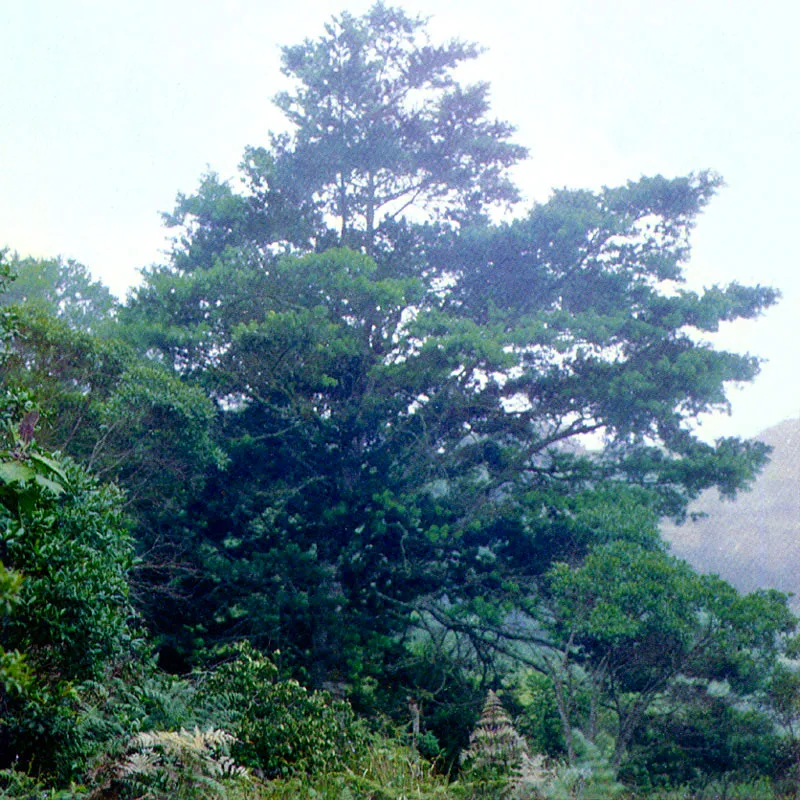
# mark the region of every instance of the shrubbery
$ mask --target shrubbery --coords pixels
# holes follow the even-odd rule
[[[17,435],[12,448],[0,452],[0,563],[21,578],[4,610],[2,622],[2,648],[7,653],[19,653],[16,668],[5,666],[6,678],[0,697],[4,717],[0,729],[0,767],[19,763],[32,773],[51,773],[64,781],[79,771],[88,754],[79,731],[81,684],[103,678],[106,668],[130,649],[132,640],[127,574],[133,559],[132,544],[122,522],[121,497],[112,486],[103,486],[73,461],[41,454],[26,436]]]
[[[280,680],[274,663],[245,643],[235,649],[236,657],[214,670],[203,684],[201,694],[205,701],[218,706],[220,718],[226,721],[237,740],[231,749],[238,762],[257,769],[266,778],[286,777],[296,774],[310,774],[352,765],[364,751],[367,736],[363,726],[357,721],[349,704],[340,700],[333,700],[327,693],[308,690],[294,680]]]

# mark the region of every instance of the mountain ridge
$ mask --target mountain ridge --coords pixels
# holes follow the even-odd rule
[[[689,507],[690,513],[703,514],[701,518],[680,525],[664,524],[662,530],[674,554],[686,560],[700,572],[719,574],[743,592],[772,588],[794,595],[791,602],[794,611],[800,611],[800,418],[786,420],[765,430],[754,438],[772,446],[771,460],[756,479],[751,490],[739,493],[734,500],[724,500],[714,491],[706,492]]]

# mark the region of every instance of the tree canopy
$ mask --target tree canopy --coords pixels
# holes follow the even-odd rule
[[[361,18],[345,12],[326,25],[324,36],[282,49],[282,72],[294,81],[296,89],[278,94],[274,100],[294,128],[289,135],[272,139],[277,164],[319,204],[320,211],[339,219],[339,243],[371,252],[382,219],[392,220],[413,207],[430,215],[458,219],[481,213],[492,203],[517,201],[519,194],[507,174],[509,167],[526,155],[526,149],[508,141],[514,129],[508,124],[488,118],[488,84],[462,86],[453,75],[461,63],[476,57],[480,48],[457,41],[435,46],[427,40],[425,19],[408,17],[402,10],[377,3]]]

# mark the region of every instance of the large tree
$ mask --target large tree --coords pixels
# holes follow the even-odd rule
[[[248,188],[240,194],[209,175],[197,196],[180,198],[173,221],[184,226],[171,263],[150,271],[120,317],[136,346],[216,404],[219,435],[230,462],[226,471],[212,472],[180,523],[180,536],[191,544],[198,569],[180,587],[191,600],[182,614],[153,620],[174,648],[189,659],[227,639],[246,636],[265,649],[278,648],[295,668],[309,670],[313,682],[346,678],[365,703],[376,675],[386,686],[421,674],[412,663],[422,637],[460,645],[486,681],[522,635],[530,646],[558,646],[536,627],[548,603],[546,574],[556,561],[577,569],[596,547],[621,539],[653,548],[646,535],[653,518],[684,515],[688,501],[710,486],[730,495],[747,485],[766,458],[765,447],[731,438],[708,444],[696,435],[698,415],[727,408],[726,385],[755,377],[759,360],[715,349],[705,338],[724,321],[756,317],[778,298],[775,290],[731,284],[694,292],[683,287],[691,228],[722,182],[710,172],[670,179],[659,176],[596,192],[562,190],[521,218],[495,225],[471,212],[467,194],[478,190],[479,207],[512,194],[479,176],[500,176],[519,153],[508,142],[508,127],[481,127],[488,147],[473,149],[458,162],[469,167],[466,184],[458,171],[427,174],[429,164],[398,122],[409,110],[363,88],[373,81],[399,81],[434,127],[445,98],[456,91],[450,71],[471,49],[419,45],[420,23],[379,5],[365,17],[334,19],[324,39],[287,50],[285,64],[300,80],[298,94],[281,100],[297,125],[294,136],[247,155]],[[379,227],[416,192],[445,200],[457,219],[391,224],[391,241],[379,240]],[[347,78],[366,93],[341,108],[350,85],[323,93]],[[339,216],[340,236],[332,236],[325,215]],[[387,140],[374,161],[369,137]],[[464,125],[481,118],[464,110]],[[333,110],[348,124],[336,128]],[[320,179],[306,192],[309,175]]]
[[[767,457],[765,446],[730,438],[707,444],[696,435],[698,415],[727,408],[726,388],[758,374],[758,359],[717,350],[706,339],[721,323],[756,317],[778,299],[774,289],[733,284],[689,292],[684,285],[691,228],[722,182],[710,172],[669,179],[658,176],[595,192],[562,190],[518,218],[494,225],[483,212],[493,203],[516,199],[506,170],[524,151],[509,142],[510,127],[487,120],[486,87],[459,88],[453,70],[478,50],[464,44],[429,45],[423,22],[379,4],[363,17],[334,18],[324,37],[284,51],[284,67],[297,89],[279,98],[294,131],[246,154],[242,191],[208,174],[194,196],[181,196],[167,223],[180,229],[169,262],[145,272],[144,281],[99,337],[95,319],[65,313],[88,286],[100,308],[104,296],[74,264],[55,261],[55,278],[68,277],[66,295],[34,279],[18,307],[0,308],[3,422],[20,419],[35,391],[50,412],[37,429],[40,442],[66,450],[124,484],[145,567],[138,582],[146,619],[158,635],[162,662],[177,671],[220,653],[231,640],[246,638],[313,683],[349,691],[361,706],[406,711],[408,696],[455,748],[471,701],[514,661],[538,668],[550,682],[568,752],[575,723],[592,738],[598,708],[617,739],[615,762],[647,736],[646,711],[683,681],[738,680],[775,657],[775,638],[792,626],[782,598],[769,595],[742,600],[720,581],[701,579],[664,552],[655,527],[660,516],[683,517],[690,500],[712,486],[729,496],[746,487]],[[23,432],[0,462],[0,521],[11,572],[0,573],[0,592],[11,608],[5,657],[30,646],[57,672],[85,678],[106,654],[96,572],[106,566],[119,578],[128,543],[107,524],[114,500],[76,467],[34,458]],[[41,595],[73,586],[83,546],[92,574],[75,594],[94,626],[63,616],[78,651],[61,637],[66,662],[58,661],[35,613],[16,607],[18,573],[36,574]],[[112,605],[108,644],[118,641],[121,602]],[[94,545],[110,542],[111,563],[92,562]],[[29,495],[43,514],[29,520]],[[14,538],[20,524],[38,535]],[[165,589],[174,603],[152,602]],[[460,702],[441,698],[455,687]],[[421,202],[424,220],[409,210]]]
[[[579,559],[598,533],[584,512],[624,485],[640,486],[639,501],[661,513],[681,514],[688,500],[711,485],[730,493],[746,484],[765,457],[764,448],[732,439],[712,445],[699,441],[690,426],[699,412],[725,407],[725,382],[750,379],[759,367],[754,359],[714,350],[700,336],[726,319],[754,316],[776,297],[772,290],[717,286],[699,295],[680,288],[689,228],[718,185],[712,176],[648,180],[596,194],[564,191],[517,223],[456,233],[432,255],[429,279],[384,278],[370,258],[345,250],[275,262],[255,260],[251,249],[230,249],[213,267],[194,272],[162,270],[143,286],[126,314],[136,319],[145,346],[216,400],[231,460],[230,471],[211,483],[203,510],[210,584],[197,584],[198,607],[219,602],[227,611],[209,609],[205,626],[262,636],[262,644],[298,646],[320,668],[342,656],[343,639],[396,631],[415,603],[482,598],[507,602],[509,580],[529,592],[555,558]],[[579,449],[586,433],[604,440],[604,450],[593,455]]]

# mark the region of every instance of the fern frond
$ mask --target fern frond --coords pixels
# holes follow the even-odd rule
[[[212,728],[202,730],[196,726],[192,731],[184,729],[173,731],[160,730],[140,732],[132,737],[124,755],[119,758],[110,770],[114,780],[107,782],[95,796],[99,798],[114,796],[114,784],[125,786],[137,796],[160,800],[173,800],[177,798],[199,798],[203,800],[225,800],[229,784],[249,779],[249,771],[231,759],[229,751],[236,738],[226,731]]]

